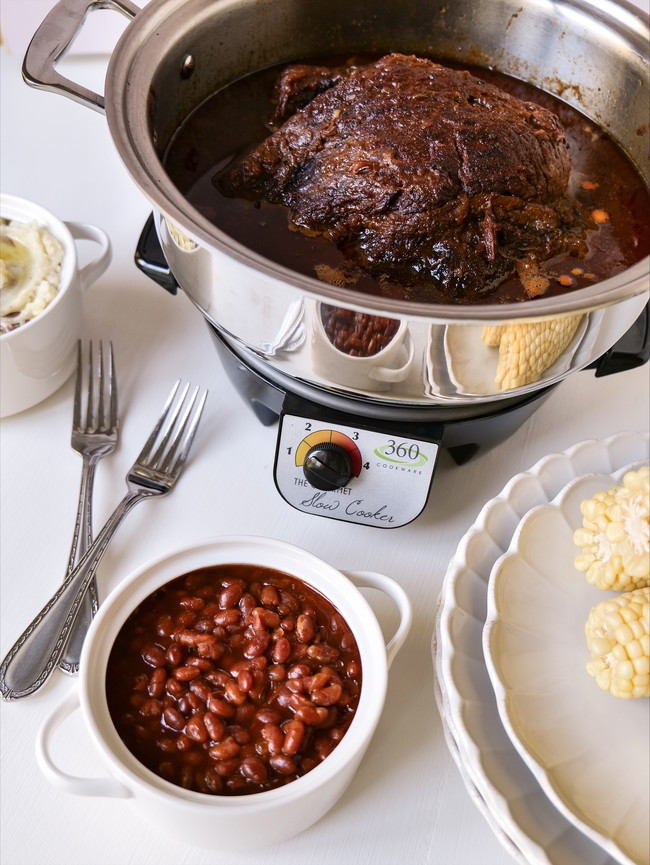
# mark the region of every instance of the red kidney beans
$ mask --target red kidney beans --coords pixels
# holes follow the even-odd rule
[[[232,565],[200,569],[171,581],[140,604],[123,626],[111,651],[106,674],[107,699],[113,723],[129,750],[152,771],[173,784],[211,795],[241,795],[272,789],[302,776],[328,756],[345,735],[358,705],[362,678],[358,647],[347,624],[331,603],[300,579],[263,567]]]

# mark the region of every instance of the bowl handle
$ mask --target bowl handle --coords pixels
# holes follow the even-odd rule
[[[54,785],[62,788],[68,792],[78,795],[111,797],[116,798],[128,798],[133,795],[128,788],[116,779],[108,777],[104,778],[86,778],[69,775],[60,770],[51,758],[49,746],[54,730],[74,711],[79,707],[78,689],[74,689],[66,698],[46,719],[39,730],[36,743],[36,756],[39,767],[48,780]]]
[[[404,380],[409,373],[414,357],[414,346],[411,335],[407,330],[404,338],[403,345],[406,351],[406,358],[400,367],[396,368],[381,366],[372,367],[369,372],[369,377],[375,380],[385,382],[400,382]]]
[[[388,667],[389,667],[406,639],[412,623],[412,609],[410,601],[404,589],[392,579],[380,573],[368,571],[341,571],[359,588],[372,588],[383,592],[391,598],[399,610],[400,618],[399,626],[386,646]]]
[[[48,14],[32,38],[24,58],[22,72],[25,82],[33,87],[61,93],[78,102],[89,106],[95,110],[103,113],[105,109],[105,101],[103,96],[70,80],[56,71],[56,64],[66,52],[77,35],[88,12],[97,9],[111,9],[123,13],[126,17],[134,18],[142,9],[129,0],[61,0]]]
[[[112,254],[110,241],[107,235],[102,229],[90,224],[75,222],[66,222],[65,224],[75,240],[87,240],[95,242],[99,245],[99,250],[96,256],[79,270],[79,279],[81,290],[84,291],[104,273],[110,263]]]

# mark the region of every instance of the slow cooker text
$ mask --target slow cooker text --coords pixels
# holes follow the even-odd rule
[[[371,509],[365,509],[363,506],[363,499],[355,499],[345,505],[344,513],[349,516],[360,517],[369,521],[375,521],[389,523],[395,522],[395,518],[390,514],[386,512],[387,505],[383,505],[375,510]],[[327,500],[327,492],[316,492],[311,498],[303,500],[300,505],[304,508],[312,508],[316,510],[320,510],[335,511],[344,504],[339,500]]]

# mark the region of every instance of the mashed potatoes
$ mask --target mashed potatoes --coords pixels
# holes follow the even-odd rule
[[[63,258],[63,247],[46,229],[34,222],[28,223],[3,219],[0,222],[0,333],[6,333],[29,321],[42,312],[55,297],[59,289],[61,269]]]

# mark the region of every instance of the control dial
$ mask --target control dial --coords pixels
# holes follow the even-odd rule
[[[303,473],[309,484],[317,489],[327,491],[345,487],[355,474],[349,452],[347,448],[332,441],[325,441],[313,445],[306,453],[303,464]]]

